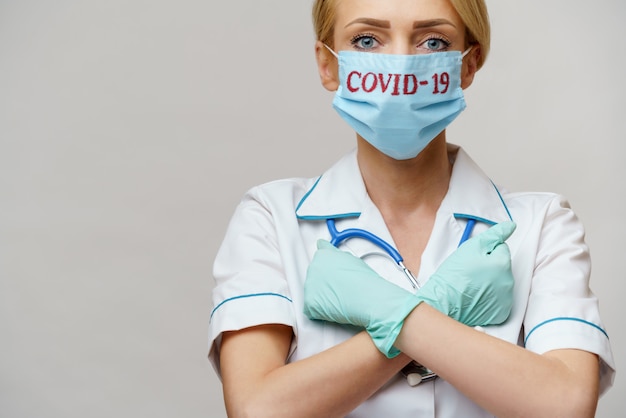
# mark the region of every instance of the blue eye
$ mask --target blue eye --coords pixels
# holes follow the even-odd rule
[[[427,40],[422,44],[426,49],[427,49],[431,51],[440,51],[444,50],[448,48],[450,44],[446,40],[438,38],[431,38]]]
[[[364,50],[368,50],[372,49],[377,45],[377,41],[373,35],[365,34],[355,36],[351,41],[351,44],[357,49]]]

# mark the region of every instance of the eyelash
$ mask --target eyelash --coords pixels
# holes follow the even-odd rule
[[[445,48],[443,49],[447,49],[451,44],[451,42],[442,36],[437,36],[433,35],[422,42],[420,45],[423,45],[430,41],[435,40],[440,41],[444,44]]]
[[[351,38],[350,41],[351,45],[358,49],[365,49],[363,48],[362,48],[357,45],[358,41],[364,38],[370,38],[374,39],[377,43],[380,43],[379,39],[373,34],[371,33],[359,33]]]
[[[380,44],[380,40],[379,40],[374,33],[360,33],[353,36],[350,40],[351,45],[358,49],[368,49],[358,46],[359,41],[364,38],[370,38]],[[431,35],[426,39],[421,42],[418,47],[423,45],[432,40],[440,41],[444,44],[444,48],[441,50],[445,50],[450,47],[451,43],[449,40],[442,36],[438,35]]]

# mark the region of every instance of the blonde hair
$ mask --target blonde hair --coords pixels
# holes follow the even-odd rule
[[[312,11],[313,22],[316,39],[324,43],[332,48],[334,46],[332,36],[333,38],[336,10],[336,6],[337,0],[314,0]]]
[[[466,27],[466,41],[468,45],[479,44],[481,48],[481,53],[478,62],[478,68],[481,68],[485,61],[490,49],[490,42],[491,32],[488,11],[484,0],[450,0]]]
[[[481,53],[478,63],[478,68],[482,67],[490,50],[490,39],[491,33],[488,13],[486,5],[484,0],[449,0],[465,24],[467,33],[466,35],[468,45],[477,44],[481,45]],[[316,39],[327,44],[331,48],[334,46],[332,41],[334,29],[336,7],[338,0],[314,0],[312,11],[313,22]]]

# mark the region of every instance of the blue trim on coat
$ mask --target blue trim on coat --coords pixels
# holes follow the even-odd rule
[[[314,184],[307,192],[302,198],[299,202],[295,210],[296,214],[296,216],[298,211],[304,202],[313,191],[316,187],[320,180],[321,180],[322,176],[319,176],[317,180],[316,180]]]
[[[226,299],[216,306],[212,311],[210,317],[210,321],[214,314],[220,307],[226,303],[234,300],[253,297],[264,296],[272,296],[279,297],[285,299],[291,303],[293,303],[292,299],[284,295],[275,293],[268,292],[266,293],[260,293],[241,295],[233,297]]]
[[[596,324],[579,318],[571,317],[556,317],[542,322],[534,327],[527,335],[524,341],[524,345],[526,346],[526,344],[531,335],[540,327],[549,323],[559,321],[574,321],[582,323],[591,326],[595,328],[601,332],[609,339],[607,332],[602,328]]]
[[[458,213],[453,213],[454,217],[458,219],[472,219],[486,224],[492,226],[496,224],[497,224],[497,222],[484,218],[468,214]]]
[[[334,219],[347,218],[360,217],[361,212],[352,212],[340,214],[320,215],[308,216],[304,216],[298,215],[298,211],[305,201],[310,195],[317,186],[320,181],[322,177],[321,175],[315,182],[314,184],[301,199],[296,207],[295,212],[297,219],[306,220],[321,220]]]
[[[506,211],[508,216],[511,221],[514,221],[510,212],[499,190],[495,184],[490,180],[498,196]]]

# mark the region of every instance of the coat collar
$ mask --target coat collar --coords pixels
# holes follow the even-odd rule
[[[472,218],[488,224],[493,224],[512,219],[499,191],[491,181],[461,147],[449,143],[448,148],[449,157],[454,162],[449,189],[440,207],[438,214],[448,213],[458,219],[465,218]],[[308,220],[321,220],[331,218],[342,218],[359,217],[364,209],[371,204],[363,182],[354,150],[342,158],[319,178],[298,204],[296,214],[299,219]]]
[[[360,172],[356,156],[356,150],[353,150],[341,159],[325,173],[319,177],[313,186],[304,196],[296,208],[296,214],[299,219],[310,220],[322,220],[332,218],[360,217],[365,202],[369,200]]]

